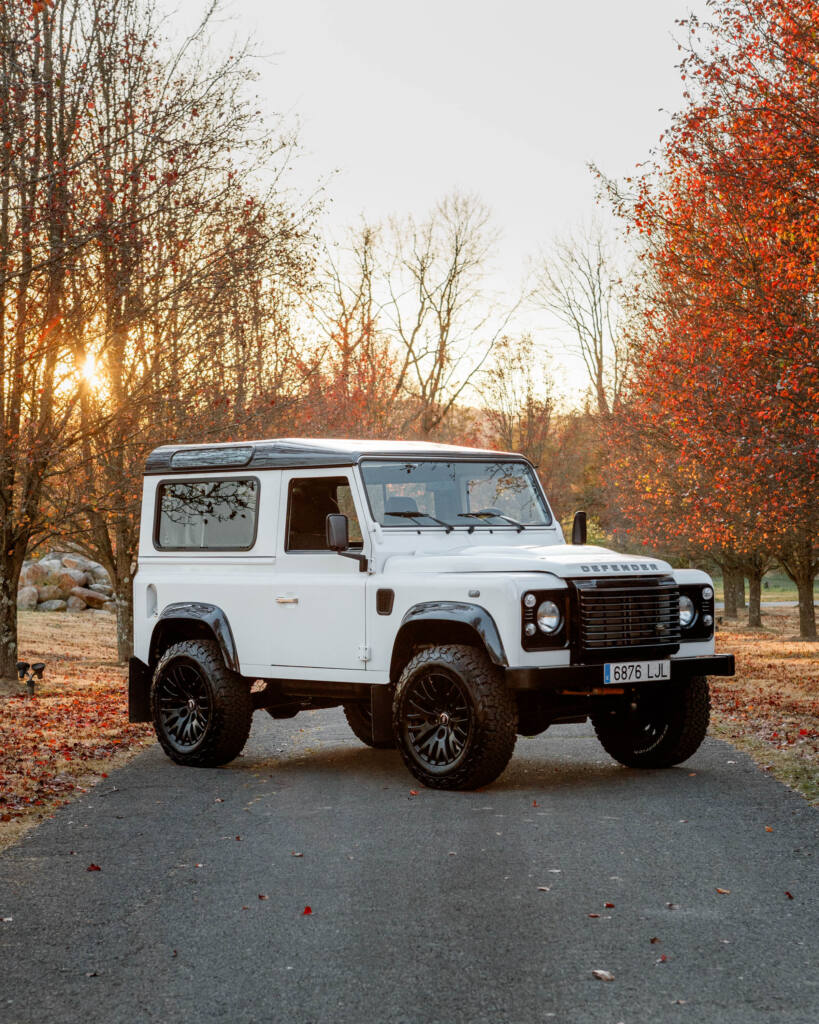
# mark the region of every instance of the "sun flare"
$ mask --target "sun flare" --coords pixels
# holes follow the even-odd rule
[[[80,371],[82,379],[94,390],[101,388],[104,382],[100,366],[97,363],[95,356],[91,353],[89,353],[81,367]]]

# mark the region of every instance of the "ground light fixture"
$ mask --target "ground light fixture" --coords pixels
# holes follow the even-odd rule
[[[18,677],[21,681],[25,681],[29,695],[34,695],[35,687],[35,679],[42,681],[44,670],[46,666],[44,662],[29,663],[18,660],[16,666]]]

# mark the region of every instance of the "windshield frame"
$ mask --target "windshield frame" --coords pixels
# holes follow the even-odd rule
[[[529,472],[534,492],[542,506],[546,517],[543,523],[522,523],[524,530],[554,529],[557,521],[553,513],[535,468],[525,457],[519,455],[511,456],[499,454],[495,459],[491,453],[469,457],[459,453],[451,456],[416,456],[370,455],[360,458],[357,463],[363,495],[370,520],[382,529],[418,532],[422,530],[446,531],[463,530],[470,534],[478,530],[493,532],[497,530],[519,532],[519,527],[501,519],[485,521],[471,518],[450,524],[449,528],[427,519],[423,513],[419,513],[418,522],[407,519],[401,523],[382,523],[375,515],[363,471],[367,463],[408,463],[488,463],[493,462],[520,465]]]

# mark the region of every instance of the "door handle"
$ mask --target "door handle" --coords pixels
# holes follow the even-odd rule
[[[299,602],[298,597],[292,596],[287,597],[283,596],[276,597],[276,603],[281,604],[298,604]]]

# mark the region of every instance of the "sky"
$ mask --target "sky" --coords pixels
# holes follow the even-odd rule
[[[682,97],[677,40],[683,33],[674,23],[690,10],[703,16],[706,0],[503,0],[414,0],[410,3],[393,0],[227,0],[215,40],[249,36],[260,54],[258,91],[268,112],[298,123],[302,152],[290,180],[307,192],[324,181],[328,200],[322,227],[336,238],[363,216],[373,222],[393,214],[423,214],[452,189],[477,194],[489,205],[502,238],[493,278],[497,288],[514,295],[527,268],[553,237],[589,220],[595,213],[595,184],[586,164],[593,162],[609,176],[623,177],[648,156]],[[567,354],[560,332],[546,315],[529,310],[521,322],[552,355],[558,382],[576,394],[582,385],[581,366]],[[180,36],[205,7],[204,0],[167,0],[172,13],[166,29]]]

